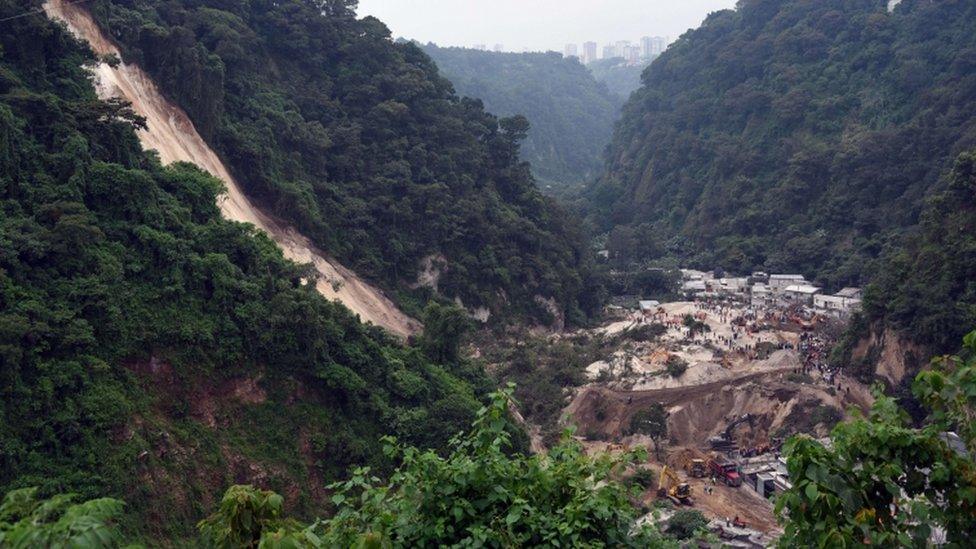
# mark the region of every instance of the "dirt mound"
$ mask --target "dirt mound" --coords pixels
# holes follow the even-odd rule
[[[794,370],[787,368],[752,373],[707,384],[642,391],[622,391],[596,385],[583,387],[564,412],[565,421],[576,425],[580,434],[586,437],[617,441],[624,440],[631,418],[636,412],[660,403],[669,411],[668,430],[669,444],[685,447],[707,449],[709,438],[722,435],[734,419],[749,415],[751,420],[735,427],[731,434],[734,441],[743,449],[769,444],[778,431],[794,432],[808,411],[820,408],[830,408],[840,411],[855,406],[863,409],[871,404],[861,387],[849,393],[832,391],[819,387],[787,381],[785,374]]]
[[[97,92],[101,99],[120,97],[131,103],[134,111],[146,119],[148,129],[137,132],[144,148],[157,150],[163,164],[181,161],[193,163],[222,180],[227,188],[226,194],[218,200],[224,218],[252,224],[269,235],[282,250],[286,257],[297,262],[313,264],[319,275],[316,287],[326,297],[340,301],[364,321],[373,323],[403,337],[416,333],[421,327],[419,323],[402,312],[378,289],[372,286],[319,250],[304,236],[274,219],[252,204],[216,154],[197,132],[186,114],[163,97],[150,77],[135,65],[120,63],[115,67],[100,62],[93,72]],[[63,21],[74,35],[88,43],[96,54],[121,57],[118,49],[102,32],[84,8],[61,0],[48,0],[43,6],[49,17]]]
[[[670,410],[674,407],[686,405],[696,400],[706,398],[728,387],[735,388],[760,378],[784,373],[793,369],[785,369],[751,373],[710,383],[695,385],[640,391],[627,391],[615,390],[596,385],[587,386],[581,389],[566,409],[564,414],[568,421],[577,425],[581,434],[598,434],[602,436],[617,439],[623,436],[632,416],[638,411],[659,403]]]

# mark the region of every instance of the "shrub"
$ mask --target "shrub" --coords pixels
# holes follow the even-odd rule
[[[705,529],[708,525],[708,521],[702,513],[696,510],[683,509],[678,511],[667,520],[666,529],[668,536],[681,540],[692,538],[696,533]]]
[[[688,362],[675,355],[670,355],[667,360],[665,365],[667,373],[673,378],[679,378],[688,370]]]

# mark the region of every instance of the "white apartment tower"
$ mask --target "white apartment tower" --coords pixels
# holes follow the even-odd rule
[[[597,60],[597,43],[590,41],[583,44],[583,63],[587,64]]]

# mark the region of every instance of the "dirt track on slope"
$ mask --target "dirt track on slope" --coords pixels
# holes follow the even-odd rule
[[[304,236],[271,217],[252,204],[219,158],[198,133],[189,118],[182,110],[165,99],[149,76],[137,66],[123,63],[114,67],[101,62],[92,70],[98,96],[103,99],[118,97],[130,102],[134,111],[147,119],[148,130],[137,131],[144,148],[157,150],[163,164],[181,161],[191,162],[222,180],[227,188],[226,194],[218,199],[221,212],[229,220],[250,223],[270,236],[282,250],[286,257],[297,262],[313,264],[319,275],[317,290],[328,298],[338,300],[365,321],[373,323],[403,337],[416,333],[421,329],[420,323],[406,315],[378,289],[372,286],[319,250]],[[43,7],[49,17],[64,22],[73,34],[87,43],[96,54],[121,56],[115,45],[103,34],[89,14],[82,7],[68,4],[63,0],[48,0]]]

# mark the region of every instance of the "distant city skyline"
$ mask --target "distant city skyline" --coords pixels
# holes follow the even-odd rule
[[[442,47],[457,46],[498,51],[555,51],[565,54],[567,44],[577,44],[579,57],[585,54],[585,43],[596,43],[598,51],[602,53],[604,46],[628,40],[639,47],[642,37],[669,37],[674,40],[690,28],[696,28],[710,12],[734,7],[737,0],[685,0],[681,2],[670,0],[605,0],[599,3],[588,0],[444,0],[359,0],[359,16],[373,15],[386,23],[395,37],[435,43]]]

